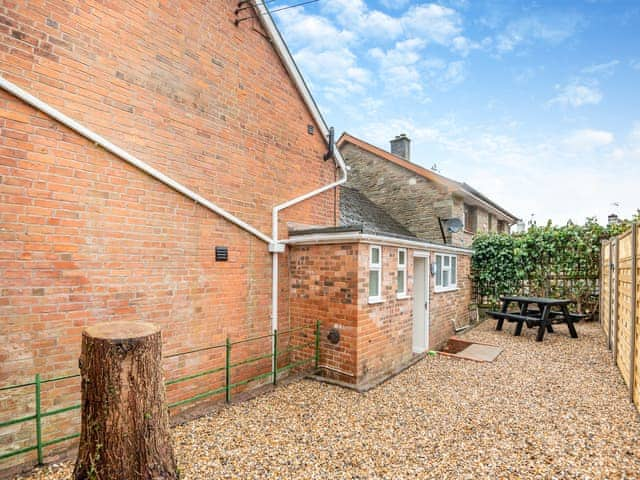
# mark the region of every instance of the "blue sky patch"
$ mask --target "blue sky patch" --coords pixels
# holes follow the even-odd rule
[[[639,206],[640,165],[640,2],[602,1],[523,2],[454,0],[438,3],[399,0],[321,0],[317,3],[279,12],[274,16],[329,124],[388,150],[388,141],[401,132],[412,137],[412,160],[428,169],[434,166],[444,175],[467,182],[525,220],[581,221],[596,214],[603,223],[610,212],[629,217]],[[268,5],[273,9],[288,3],[276,0]]]

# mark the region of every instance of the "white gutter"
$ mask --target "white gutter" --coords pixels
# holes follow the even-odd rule
[[[182,194],[269,244],[273,243],[272,239],[255,228],[181,184],[137,158],[127,152],[39,99],[26,92],[11,82],[0,76],[0,87],[20,99],[88,139],[159,181]]]
[[[343,232],[339,233],[327,233],[305,234],[294,236],[282,242],[291,245],[331,244],[349,242],[379,243],[390,244],[396,246],[408,247],[417,249],[434,250],[441,252],[472,254],[474,250],[463,247],[457,247],[429,242],[412,240],[382,235],[369,234],[357,232]]]
[[[507,215],[499,209],[493,206],[487,202],[473,194],[473,193],[462,190],[461,196],[464,198],[468,198],[475,202],[480,206],[486,209],[489,213],[493,213],[497,217],[501,217],[500,220],[505,220],[511,225],[515,224],[518,220],[517,218]]]
[[[330,132],[291,54],[279,31],[276,26],[270,13],[264,2],[254,1],[252,3],[256,9],[261,23],[265,29],[281,59],[285,68],[297,86],[298,90],[320,130],[329,144]],[[334,151],[334,157],[341,172],[341,177],[336,181],[283,203],[274,207],[272,213],[272,233],[273,243],[270,247],[272,254],[272,330],[276,330],[278,326],[278,253],[284,252],[284,244],[278,242],[278,222],[279,212],[292,206],[345,183],[347,179],[347,168],[334,140],[334,145],[329,145]]]

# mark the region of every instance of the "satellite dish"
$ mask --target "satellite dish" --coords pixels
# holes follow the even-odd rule
[[[448,232],[452,233],[456,233],[462,230],[463,226],[464,226],[462,221],[458,218],[449,218],[451,219],[447,219],[443,222]]]

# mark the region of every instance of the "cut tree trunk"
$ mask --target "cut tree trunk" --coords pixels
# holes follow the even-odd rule
[[[153,324],[140,322],[110,322],[89,327],[83,332],[80,365],[82,381],[82,424],[79,451],[74,472],[74,480],[138,480],[175,479],[179,478],[172,445],[161,363],[161,333],[159,328]]]

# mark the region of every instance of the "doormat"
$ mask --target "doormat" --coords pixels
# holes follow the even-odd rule
[[[441,355],[459,358],[481,362],[493,362],[504,349],[498,346],[468,341],[455,337],[451,337],[444,346],[438,353]]]

